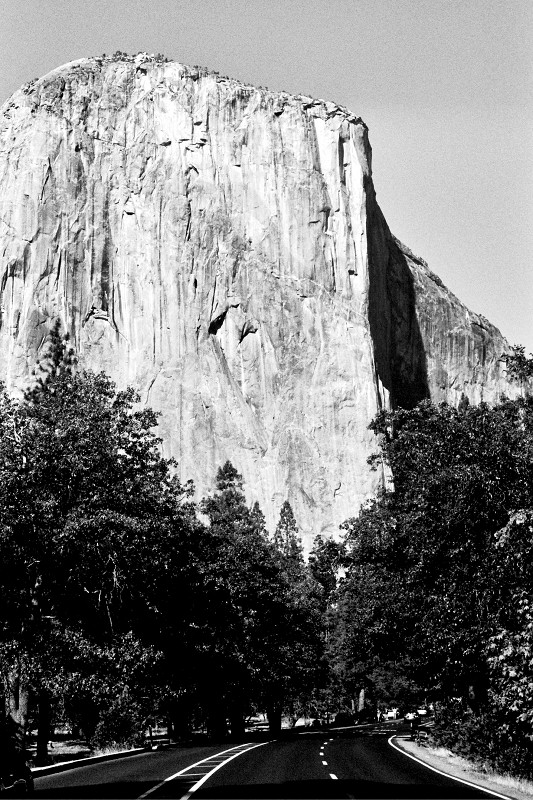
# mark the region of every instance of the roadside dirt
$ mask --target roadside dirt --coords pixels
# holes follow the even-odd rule
[[[434,748],[425,743],[419,744],[409,738],[393,737],[394,744],[409,754],[414,756],[430,766],[456,778],[471,782],[500,795],[515,800],[533,800],[533,784],[506,776],[500,776],[492,773],[488,774],[477,769],[473,764],[443,748]]]

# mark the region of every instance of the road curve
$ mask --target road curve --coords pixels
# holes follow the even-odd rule
[[[392,798],[486,798],[492,796],[479,789],[475,789],[433,772],[391,748],[387,741],[391,732],[370,729],[365,731],[324,732],[288,741],[278,741],[256,751],[250,751],[221,769],[191,796],[196,800],[207,798]],[[159,796],[170,797],[170,793]]]
[[[387,740],[395,730],[385,725],[334,731],[321,731],[285,737],[264,744],[230,745],[174,748],[159,752],[144,753],[115,761],[103,762],[36,779],[37,797],[76,798],[185,798],[191,800],[207,798],[329,798],[485,798],[493,796],[480,789],[472,788],[430,770],[390,747]]]

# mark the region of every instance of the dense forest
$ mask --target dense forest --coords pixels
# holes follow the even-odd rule
[[[215,737],[240,737],[251,714],[266,713],[272,733],[304,716],[354,718],[387,706],[431,702],[436,710],[435,740],[500,769],[533,778],[533,609],[531,604],[533,528],[533,398],[527,389],[533,373],[533,362],[517,347],[507,359],[508,373],[522,385],[521,396],[490,406],[462,401],[458,408],[424,401],[412,409],[383,412],[371,423],[378,443],[373,465],[387,464],[391,480],[379,495],[345,522],[338,541],[318,536],[306,561],[290,502],[283,503],[276,531],[268,533],[260,506],[247,504],[242,477],[230,462],[219,467],[213,493],[194,503],[194,487],[177,481],[175,463],[162,457],[155,412],[141,406],[135,390],[118,391],[108,376],[80,369],[67,340],[56,326],[33,381],[22,398],[0,394],[0,584],[2,596],[0,654],[6,715],[5,733],[22,749],[30,726],[38,729],[37,759],[45,763],[51,727],[59,720],[80,732],[92,748],[139,741],[151,719],[162,719],[177,739],[200,727]]]

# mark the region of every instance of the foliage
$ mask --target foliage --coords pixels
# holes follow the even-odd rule
[[[533,404],[529,398],[513,401],[504,400],[492,409],[485,404],[455,409],[447,405],[435,406],[425,401],[413,410],[380,416],[373,428],[382,438],[383,452],[392,469],[395,491],[380,504],[380,513],[386,511],[389,524],[379,535],[387,540],[377,548],[379,554],[398,576],[408,605],[417,610],[418,623],[407,629],[413,643],[423,654],[418,660],[429,681],[437,676],[445,691],[464,693],[468,686],[483,679],[485,645],[495,622],[496,601],[501,588],[496,580],[494,533],[507,522],[511,511],[531,504],[533,485],[531,466],[533,451]],[[368,529],[355,542],[354,553],[368,542]]]
[[[292,537],[297,535],[293,526],[287,533],[289,552],[280,552],[268,539],[263,517],[257,505],[250,510],[246,503],[241,475],[227,462],[218,472],[215,493],[201,502],[201,509],[209,520],[213,543],[205,576],[204,589],[209,601],[211,631],[208,648],[209,658],[209,686],[216,686],[216,696],[212,701],[219,706],[225,702],[229,712],[253,705],[269,709],[280,708],[299,690],[312,681],[316,668],[320,637],[316,630],[317,619],[313,612],[313,602],[303,585],[307,577],[300,551],[292,545]]]
[[[490,732],[497,746],[492,748],[497,752],[497,766],[511,772],[519,773],[529,778],[533,776],[533,607],[530,594],[522,590],[521,594],[513,598],[512,609],[507,609],[508,620],[512,623],[512,628],[501,628],[490,640],[488,650],[491,679],[491,707],[495,722],[491,727]]]
[[[458,700],[450,701],[439,710],[436,717],[436,724],[432,731],[432,737],[435,743],[448,748],[458,754],[476,763],[482,768],[489,768],[501,773],[532,780],[533,776],[533,744],[529,738],[516,729],[510,730],[504,714],[490,692],[489,697],[491,701],[482,708],[479,713],[475,713]]]
[[[98,722],[93,735],[90,740],[92,747],[97,748],[103,748],[115,746],[138,746],[143,744],[147,713],[138,702],[131,698],[128,694],[124,693],[118,697],[112,699],[109,704],[100,711]]]
[[[519,383],[524,387],[527,388],[533,376],[533,354],[528,358],[525,354],[525,350],[524,346],[519,345],[511,348],[511,353],[502,357],[506,365],[507,373],[511,379]]]
[[[4,396],[0,400],[1,443],[0,448],[0,500],[3,510],[0,547],[10,568],[1,574],[8,608],[7,625],[24,626],[24,635],[33,637],[43,618],[57,618],[100,637],[128,631],[135,622],[149,616],[151,587],[160,556],[164,564],[175,554],[177,535],[192,523],[192,509],[187,506],[187,493],[170,474],[171,463],[160,457],[157,439],[151,431],[157,419],[150,409],[134,409],[138,398],[131,388],[119,393],[105,375],[86,372],[74,373],[53,363],[46,379],[18,404]]]
[[[67,715],[92,744],[131,743],[140,734],[147,718],[157,710],[190,716],[200,707],[208,714],[212,732],[224,733],[229,715],[233,734],[241,732],[245,713],[254,708],[268,709],[272,719],[313,691],[323,672],[322,588],[305,565],[297,527],[288,502],[282,507],[277,546],[269,539],[260,506],[247,507],[241,474],[228,462],[218,470],[215,492],[196,507],[191,500],[192,486],[179,483],[173,460],[163,459],[154,429],[158,417],[151,409],[140,407],[138,394],[131,388],[119,391],[105,374],[80,369],[67,338],[57,325],[51,332],[45,357],[37,367],[34,382],[21,400],[0,391],[0,579],[3,603],[0,615],[0,664],[6,694],[12,708],[21,707],[17,692],[62,703]],[[23,731],[28,718],[24,709],[15,721]],[[198,509],[209,524],[199,522]]]
[[[22,680],[28,687],[51,686],[62,663],[69,665],[77,652],[72,647],[72,635],[88,652],[115,646],[116,640],[133,630],[145,648],[162,646],[162,625],[170,613],[164,606],[170,576],[183,597],[194,582],[188,557],[197,547],[193,537],[199,526],[188,498],[191,487],[182,487],[172,473],[173,463],[160,457],[159,441],[152,432],[157,419],[151,410],[137,407],[138,397],[131,388],[118,392],[107,376],[77,369],[73,355],[57,328],[52,332],[49,353],[38,371],[39,377],[21,402],[3,392],[0,397],[0,577],[3,601],[0,623],[4,651],[3,668],[6,689]],[[181,619],[173,610],[173,627],[185,631],[189,628],[188,604],[183,602]]]
[[[332,597],[337,586],[337,577],[344,563],[345,551],[344,544],[331,538],[325,538],[321,535],[317,535],[314,540],[313,547],[309,557],[309,566],[310,572],[315,581],[322,587],[323,594],[326,604]]]
[[[409,702],[429,696],[440,701],[439,740],[465,755],[483,759],[497,768],[524,772],[531,755],[532,724],[530,680],[532,661],[529,601],[532,574],[533,490],[533,398],[528,394],[515,400],[502,399],[496,406],[472,406],[463,398],[458,408],[426,401],[411,409],[380,413],[371,425],[380,440],[381,452],[370,460],[375,464],[384,460],[392,472],[393,483],[345,524],[346,575],[337,592],[337,612],[329,650],[332,665],[344,689],[354,697],[359,687],[367,688],[375,702]],[[519,373],[523,366],[509,359],[508,364]]]
[[[143,56],[145,61],[151,61],[157,64],[164,64],[169,62],[169,59],[164,55],[160,53],[156,54],[150,54],[140,51],[134,54],[129,54],[124,51],[117,50],[112,55],[102,54],[97,60],[108,62],[134,62],[139,56]]]
[[[274,544],[276,548],[288,565],[292,562],[298,563],[302,558],[302,546],[298,528],[291,505],[288,501],[284,501],[280,511],[280,518],[274,534]]]

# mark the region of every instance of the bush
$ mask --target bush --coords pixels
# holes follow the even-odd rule
[[[144,740],[145,716],[140,706],[127,695],[122,695],[100,714],[100,718],[90,742],[91,747],[101,749],[112,747],[130,747],[142,745]]]
[[[510,726],[497,708],[489,706],[478,714],[462,710],[458,704],[451,704],[441,710],[432,733],[435,744],[446,747],[455,753],[474,762],[480,767],[493,769],[497,772],[531,780],[533,776],[533,743],[523,732]]]

